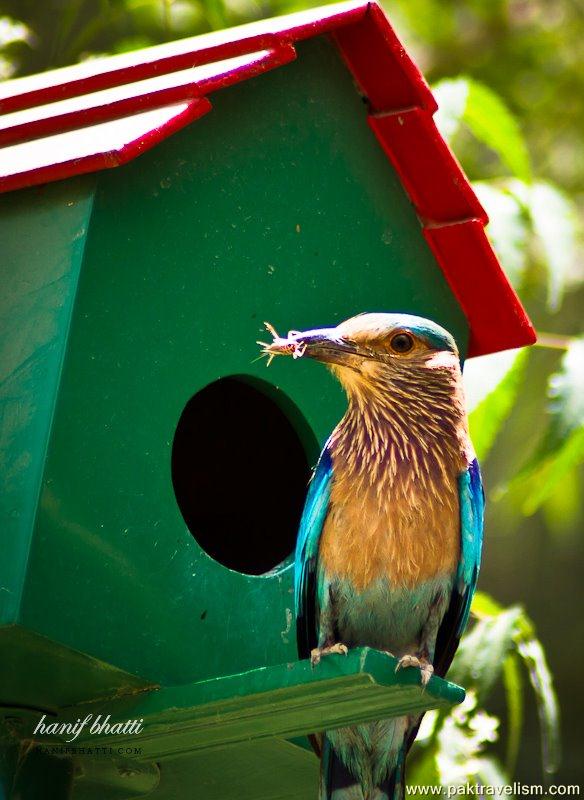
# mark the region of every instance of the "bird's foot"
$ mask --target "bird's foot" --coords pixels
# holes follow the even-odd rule
[[[311,651],[310,658],[312,666],[316,666],[320,661],[322,656],[333,654],[340,654],[347,655],[348,651],[347,646],[341,643],[337,643],[332,645],[321,648],[315,648]]]
[[[429,681],[434,671],[433,665],[425,658],[407,654],[400,658],[394,672],[397,672],[401,669],[409,667],[416,667],[420,669],[422,686],[425,688]]]

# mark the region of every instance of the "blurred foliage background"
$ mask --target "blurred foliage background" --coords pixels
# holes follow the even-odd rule
[[[410,780],[422,783],[456,783],[467,780],[499,785],[515,778],[526,783],[553,782],[580,783],[583,775],[584,694],[581,678],[584,655],[583,525],[584,397],[584,265],[579,250],[584,189],[584,58],[584,6],[580,0],[387,0],[386,9],[396,29],[433,86],[441,107],[436,120],[465,168],[491,218],[489,232],[497,252],[540,333],[540,343],[528,352],[500,354],[470,361],[465,372],[473,438],[484,467],[488,499],[486,547],[480,594],[473,607],[475,620],[450,674],[470,689],[466,704],[448,715],[428,714],[411,760]],[[301,0],[0,0],[0,77],[5,79],[300,9],[317,3]]]

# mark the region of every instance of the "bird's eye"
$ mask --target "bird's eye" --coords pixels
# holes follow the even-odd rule
[[[414,339],[410,334],[402,332],[393,336],[390,341],[390,345],[393,351],[401,354],[409,352],[414,347]]]

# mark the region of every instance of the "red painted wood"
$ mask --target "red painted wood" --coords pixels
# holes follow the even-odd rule
[[[488,218],[449,147],[441,136],[428,112],[417,108],[406,111],[369,117],[369,123],[398,173],[422,220],[429,223],[443,223],[469,218],[477,218],[486,225]]]
[[[425,236],[471,327],[470,356],[534,343],[536,333],[505,276],[482,228],[488,219],[452,153],[430,118],[437,107],[426,82],[403,48],[378,4],[357,0],[155,47],[0,84],[0,111],[7,112],[91,94],[104,89],[128,86],[127,95],[111,103],[99,102],[65,112],[56,109],[49,116],[20,123],[16,118],[0,132],[0,143],[7,144],[46,137],[186,101],[189,105],[163,124],[115,150],[99,151],[99,140],[93,153],[9,175],[0,180],[1,192],[124,164],[211,109],[211,105],[204,95],[290,61],[295,55],[293,43],[316,35],[331,34],[368,103],[369,122],[387,156],[391,160],[423,223]],[[160,90],[141,91],[135,82],[234,57],[255,53],[268,49],[269,55],[231,70],[220,67],[205,80],[173,84]]]
[[[373,3],[367,15],[360,21],[335,32],[334,38],[350,70],[353,74],[363,94],[367,99],[370,110],[374,112],[389,111],[415,106],[419,106],[433,113],[438,107],[422,74],[406,52],[381,8]]]
[[[467,317],[471,330],[468,353],[471,357],[532,344],[536,341],[536,333],[517,296],[507,279],[487,238],[481,220],[468,220],[461,223],[426,229],[424,234],[453,292]]]
[[[135,158],[172,134],[210,111],[212,107],[207,98],[196,98],[189,103],[186,109],[178,113],[158,128],[147,131],[134,140],[115,150],[99,151],[92,154],[45,166],[32,170],[16,173],[0,178],[0,191],[4,192],[50,182],[103,169],[117,167]]]
[[[204,79],[124,98],[116,101],[97,104],[89,107],[34,120],[20,124],[16,123],[0,129],[0,147],[71,130],[80,127],[100,123],[154,108],[196,98],[231,85],[292,61],[297,55],[292,45],[284,44],[269,52],[267,56],[244,68],[235,68]]]
[[[123,85],[176,71],[262,50],[278,50],[288,44],[328,32],[357,21],[367,13],[368,7],[366,0],[358,0],[277,18],[200,36],[193,37],[125,54],[118,55],[11,81],[0,83],[0,113],[6,113],[78,96],[105,89]]]
[[[247,42],[227,42],[214,47],[164,57],[151,61],[147,59],[148,49],[140,51],[146,55],[144,62],[116,67],[116,62],[108,58],[95,60],[96,67],[93,74],[85,74],[87,70],[77,72],[76,68],[69,68],[55,71],[54,84],[49,83],[24,91],[17,91],[11,95],[0,96],[0,113],[7,113],[76,97],[105,89],[121,86],[176,71],[193,67],[263,49],[275,49],[279,43],[270,35],[259,37],[247,46]],[[10,82],[4,87],[0,84],[0,89],[11,89]],[[47,73],[49,81],[52,73]]]

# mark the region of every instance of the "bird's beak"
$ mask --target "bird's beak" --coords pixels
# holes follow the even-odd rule
[[[273,341],[268,344],[260,342],[264,353],[271,357],[278,355],[289,355],[295,358],[308,357],[326,363],[345,365],[350,357],[358,354],[355,345],[341,338],[336,328],[327,328],[311,330],[302,332],[298,331],[290,331],[286,337],[280,337],[272,326],[266,323],[266,327],[273,336]]]

